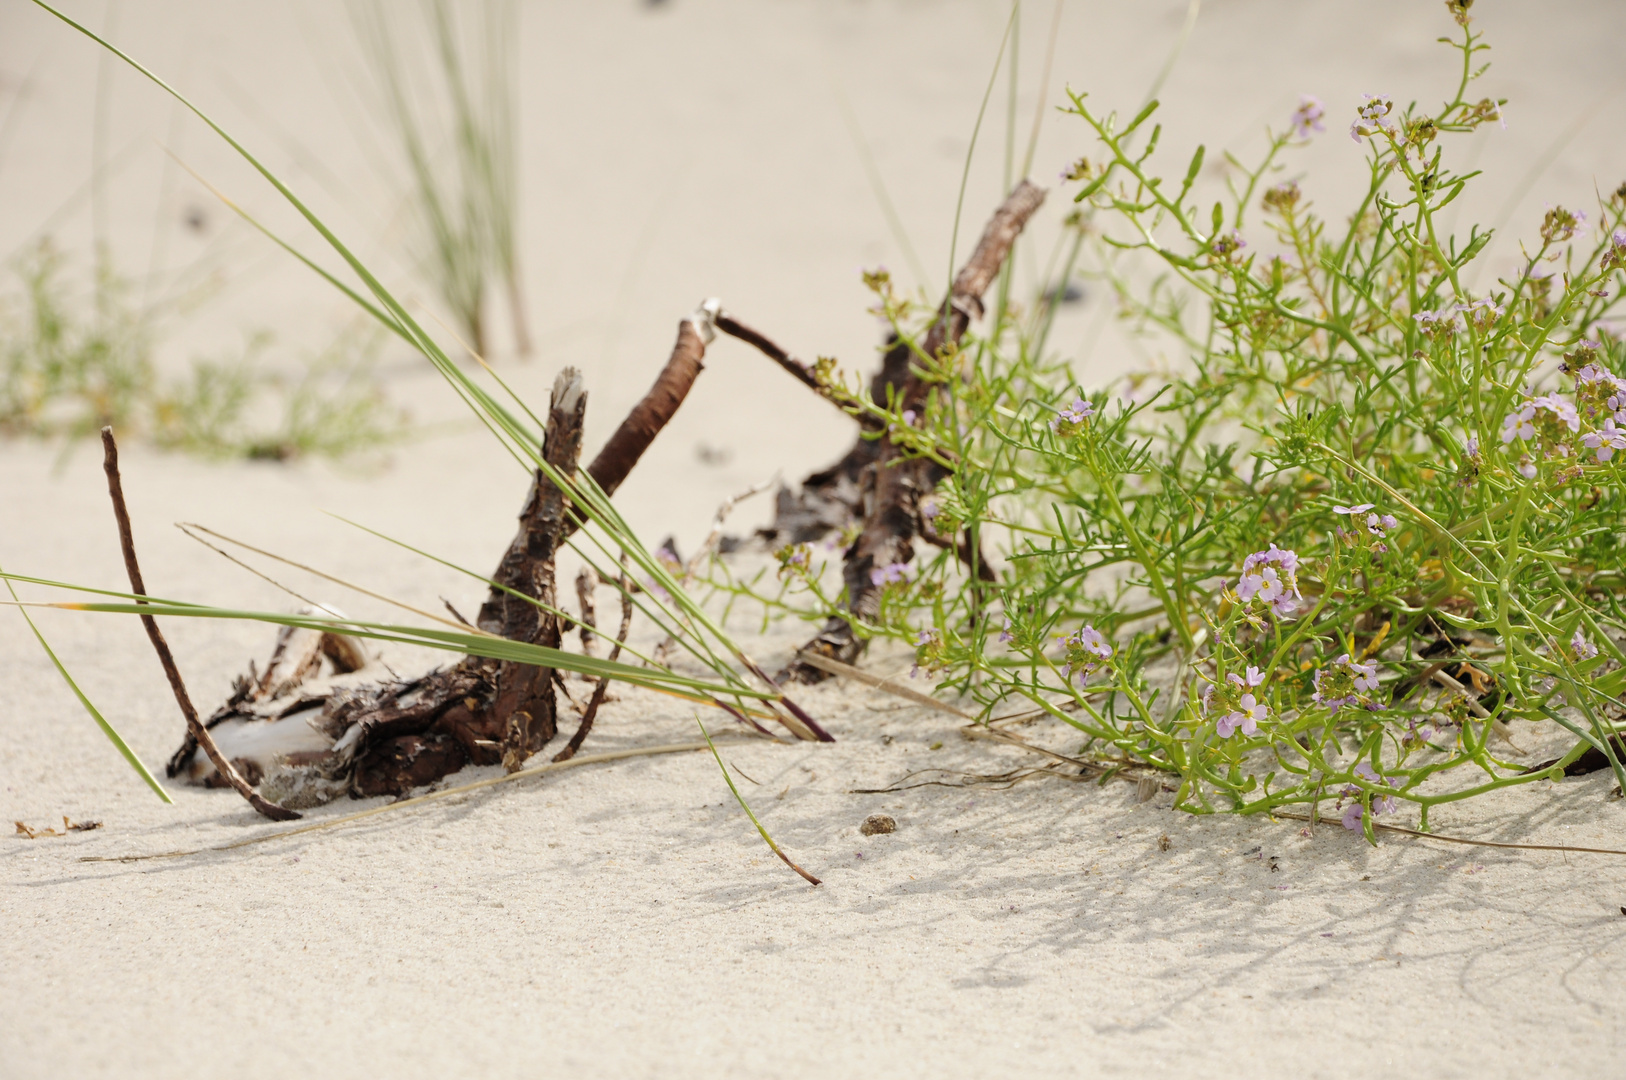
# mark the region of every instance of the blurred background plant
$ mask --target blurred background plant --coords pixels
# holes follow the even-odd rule
[[[382,332],[369,328],[345,331],[326,349],[302,361],[271,363],[274,337],[265,331],[250,333],[239,354],[193,360],[181,374],[165,375],[155,360],[160,310],[134,302],[129,283],[115,273],[106,254],[97,259],[90,296],[74,288],[61,254],[45,240],[16,262],[17,292],[0,295],[0,434],[75,441],[111,424],[121,435],[146,439],[163,448],[210,457],[243,457],[284,460],[305,456],[341,457],[383,445],[406,434],[406,416],[387,405],[374,369]]]
[[[492,345],[488,316],[495,287],[505,293],[515,352],[527,357],[531,352],[521,281],[517,234],[517,135],[516,88],[517,8],[512,0],[485,0],[455,5],[449,0],[386,3],[382,0],[351,0],[352,19],[372,80],[375,100],[397,145],[394,175],[406,177],[412,221],[411,255],[421,274],[450,313],[465,343],[483,357]]]

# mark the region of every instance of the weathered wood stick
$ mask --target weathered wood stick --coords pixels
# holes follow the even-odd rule
[[[588,472],[606,494],[613,494],[654,439],[675,414],[701,371],[706,348],[714,336],[714,321],[720,304],[715,300],[707,300],[690,316],[680,322],[677,339],[667,363],[648,392],[631,411],[588,467]]]
[[[224,758],[213,738],[200,720],[163,634],[152,616],[143,613],[140,618],[167,677],[192,739],[200,746],[222,777],[257,811],[271,820],[286,821],[300,819],[300,814],[264,799],[245,780],[231,762]],[[139,597],[146,597],[143,579],[135,553],[132,528],[122,489],[116,444],[111,427],[102,427],[101,437],[104,448],[104,468],[117,524],[122,552],[132,592]],[[145,604],[145,600],[138,599],[137,604]]]
[[[520,516],[520,527],[492,580],[550,607],[557,607],[554,561],[566,529],[570,499],[539,468]],[[503,760],[509,771],[516,771],[528,757],[552,739],[557,730],[557,706],[551,669],[504,661],[498,669],[492,713],[504,725]],[[574,478],[579,457],[587,400],[580,371],[567,366],[554,381],[542,457],[568,481]],[[563,635],[558,618],[505,590],[492,587],[476,621],[481,629],[511,639],[558,649]]]

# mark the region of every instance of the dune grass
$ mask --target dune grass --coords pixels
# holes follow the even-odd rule
[[[483,0],[455,7],[449,0],[411,0],[394,4],[376,0],[351,0],[352,21],[376,90],[378,105],[398,150],[413,213],[415,261],[475,352],[485,357],[492,341],[487,322],[494,286],[501,286],[509,309],[515,348],[522,355],[530,352],[518,246],[517,8],[513,0]]]

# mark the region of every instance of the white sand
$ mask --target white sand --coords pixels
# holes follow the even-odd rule
[[[959,737],[953,720],[845,686],[808,689],[803,700],[841,739],[835,746],[727,745],[763,822],[824,885],[810,889],[770,856],[731,801],[710,758],[693,754],[587,767],[240,851],[126,864],[77,860],[217,845],[272,830],[231,794],[177,787],[167,808],[136,782],[42,659],[20,618],[0,618],[0,780],[6,821],[102,820],[91,834],[0,841],[0,1076],[238,1075],[900,1076],[1213,1075],[1619,1076],[1626,858],[1461,848],[1390,837],[1376,850],[1338,828],[1186,817],[1132,791],[1042,780],[1010,789],[849,795],[927,766],[995,772],[1031,759]],[[534,6],[525,11],[528,271],[542,355],[517,378],[537,398],[562,362],[587,370],[595,443],[664,358],[676,319],[709,293],[798,350],[864,365],[875,340],[855,268],[904,262],[888,235],[830,92],[832,82],[851,100],[914,241],[931,269],[945,264],[960,160],[1003,16],[1001,4],[903,3],[676,3],[653,14],[631,3]],[[467,581],[356,534],[319,513],[330,508],[484,571],[507,540],[525,479],[479,432],[461,430],[392,451],[387,467],[213,465],[126,448],[126,483],[152,591],[231,605],[284,607],[286,598],[186,541],[167,523],[196,519],[422,604],[478,602]],[[1450,27],[1436,3],[1210,3],[1165,93],[1172,172],[1198,137],[1246,151],[1308,91],[1328,102],[1330,129],[1310,161],[1348,168],[1356,149],[1341,132],[1360,90],[1437,98],[1446,79],[1430,41]],[[324,7],[168,2],[122,5],[118,38],[207,102],[310,187],[371,256],[388,250],[389,204],[319,68],[345,54],[342,20]],[[1514,206],[1526,237],[1546,201],[1577,204],[1625,179],[1621,4],[1481,4],[1497,64],[1484,91],[1514,97],[1508,131],[1484,133],[1482,165],[1495,170],[1466,212],[1494,221],[1546,147],[1573,129],[1566,153]],[[840,451],[844,423],[742,347],[718,345],[686,410],[625,487],[621,505],[652,538],[672,529],[691,547],[720,498],[780,469],[793,477]],[[21,2],[0,8],[0,110],[41,54],[18,125],[0,151],[0,253],[30,237],[88,169],[94,52]],[[0,444],[0,557],[8,569],[119,587],[123,576],[95,452]],[[344,323],[341,305],[216,216],[227,293],[175,330],[175,359],[270,324],[286,342],[321,345]],[[138,625],[118,618],[49,613],[40,621],[91,695],[155,767],[179,741],[181,724]],[[134,271],[147,265],[165,142],[259,211],[274,204],[194,126],[172,141],[168,106],[121,72],[112,112],[113,147],[141,141],[109,197],[114,246]],[[1161,63],[1186,4],[1069,5],[1055,76],[1131,110]],[[1475,800],[1437,815],[1440,831],[1486,838],[1626,848],[1622,811],[1600,775]],[[211,706],[271,633],[253,624],[170,623],[166,628],[201,704]],[[668,703],[630,694],[603,714],[587,751],[688,740],[693,720]],[[232,79],[352,189],[332,194],[232,98]],[[1001,124],[991,117],[967,202],[967,234],[997,198]],[[1090,150],[1075,120],[1047,119],[1036,175]],[[391,390],[425,420],[457,416],[432,378],[401,374]],[[1049,5],[1024,17],[1023,72],[1036,79]],[[1079,374],[1094,383],[1125,362],[1110,333]],[[1072,352],[1106,305],[1086,304],[1056,341]],[[878,810],[897,817],[898,833],[864,839],[856,826]],[[58,231],[71,252],[90,236],[82,208]],[[700,441],[735,453],[723,468],[695,464]],[[179,265],[205,244],[175,232],[167,263]],[[160,225],[202,195],[178,181]],[[782,661],[792,629],[762,644],[764,663]],[[1345,188],[1312,189],[1329,214]],[[371,804],[315,810],[317,821]],[[99,26],[99,4],[72,5]]]

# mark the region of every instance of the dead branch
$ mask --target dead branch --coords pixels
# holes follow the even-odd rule
[[[472,656],[413,680],[319,685],[304,681],[319,677],[324,654],[338,671],[346,670],[325,637],[317,655],[301,642],[301,660],[292,666],[278,662],[274,681],[255,674],[238,680],[234,693],[204,727],[232,724],[234,737],[262,722],[308,725],[296,750],[255,763],[265,771],[266,792],[286,792],[279,800],[294,805],[315,805],[346,791],[356,796],[401,795],[470,764],[489,765],[505,760],[512,769],[556,735],[558,710],[552,671]],[[534,475],[516,534],[492,578],[503,588],[491,589],[474,622],[483,631],[558,648],[562,634],[561,620],[541,608],[558,608],[553,557],[584,517],[544,474]],[[672,354],[652,387],[613,434],[587,471],[606,492],[614,492],[679,407],[700,371],[718,304],[713,299],[681,323]],[[567,370],[556,384],[543,446],[544,458],[561,474],[575,473],[586,404],[578,375]],[[573,746],[579,748],[608,689],[599,687]],[[195,771],[196,744],[189,738],[171,765]],[[802,735],[818,738],[816,725]],[[791,718],[793,729],[807,727]]]
[[[163,634],[152,616],[141,614],[140,619],[157,654],[186,723],[189,735],[204,751],[219,773],[257,811],[271,820],[286,821],[301,818],[300,814],[266,800],[247,783],[232,763],[225,758],[200,720]],[[101,437],[104,448],[104,467],[118,529],[120,542],[132,593],[145,598],[146,591],[134,548],[132,528],[122,489],[116,444],[111,427],[102,427]]]
[[[671,356],[644,398],[634,407],[589,466],[588,472],[606,494],[613,494],[682,403],[702,369],[706,347],[714,336],[713,324],[720,304],[715,299],[705,301],[696,312],[681,322]]]
[[[717,329],[733,337],[752,345],[803,384],[824,399],[841,408],[839,403],[818,379],[812,367],[792,355],[759,331],[743,323],[726,311],[719,311],[716,316],[715,323]]]
[[[556,754],[552,760],[556,763],[568,760],[573,757],[581,747],[592,728],[599,708],[605,699],[608,687],[608,678],[600,678],[595,688],[577,730],[565,748]],[[611,648],[608,659],[611,663],[617,660],[629,633],[633,610],[631,599],[631,582],[625,570],[626,557],[623,555],[623,569],[621,577],[621,622],[617,637]]]
[[[921,458],[908,458],[884,430],[878,438],[862,436],[837,466],[808,478],[806,486],[856,481],[861,494],[868,487],[862,531],[844,556],[844,575],[851,614],[866,622],[878,614],[881,591],[876,570],[912,561],[914,540],[923,533],[920,499],[942,478],[941,467]],[[1000,270],[1018,234],[1043,202],[1045,191],[1024,178],[994,214],[969,259],[956,276],[940,312],[917,347],[901,342],[892,345],[870,391],[877,402],[893,401],[898,411],[924,415],[926,402],[933,389],[913,362],[923,357],[935,361],[957,345],[972,319],[983,314],[982,297]],[[850,664],[863,645],[846,618],[836,617],[802,650]],[[818,681],[827,674],[801,659],[779,673],[779,680]],[[987,559],[971,543],[961,541],[955,546],[978,579],[985,579]]]
[[[576,577],[576,589],[580,614],[579,636],[583,654],[592,657],[595,653],[596,633],[596,612],[594,594],[599,581],[596,571],[590,566],[583,566]]]

